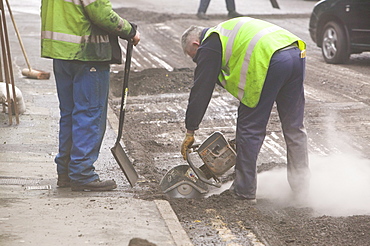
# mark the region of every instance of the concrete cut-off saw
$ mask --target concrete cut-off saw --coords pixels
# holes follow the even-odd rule
[[[236,159],[236,155],[235,140],[229,140],[228,142],[220,132],[213,132],[202,144],[192,145],[193,152],[197,152],[200,158],[197,158],[198,162],[196,165],[193,159],[194,155],[190,154],[191,150],[186,151],[188,165],[179,165],[169,170],[162,179],[160,183],[160,187],[163,192],[169,196],[175,198],[199,198],[204,196],[208,191],[208,185],[214,186],[220,189],[221,185],[221,182],[219,178],[235,165]]]

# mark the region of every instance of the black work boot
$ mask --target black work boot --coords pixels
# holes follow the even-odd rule
[[[200,19],[207,20],[209,20],[209,17],[203,12],[199,12],[195,15]]]
[[[58,174],[57,186],[60,188],[70,187],[70,179],[68,175],[69,174],[62,174],[60,175]]]
[[[226,190],[220,194],[226,197],[232,197],[233,199],[243,201],[245,204],[250,205],[256,205],[257,203],[257,202],[256,198],[248,198],[241,196],[237,195],[232,187],[230,189]]]
[[[231,18],[242,17],[243,15],[239,13],[234,10],[228,12],[228,17]]]
[[[96,180],[91,182],[83,185],[75,184],[72,183],[71,186],[71,190],[74,191],[109,191],[114,189],[117,188],[116,182],[113,180],[105,180],[103,181],[99,179]]]

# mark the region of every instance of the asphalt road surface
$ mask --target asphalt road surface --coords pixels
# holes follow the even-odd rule
[[[229,186],[232,179],[232,172],[222,176],[223,188],[211,189],[207,197],[202,199],[171,199],[165,196],[158,187],[161,179],[167,171],[176,166],[186,164],[182,159],[179,148],[184,135],[184,117],[194,66],[193,62],[181,52],[179,40],[181,33],[190,25],[212,26],[224,20],[224,16],[213,16],[210,20],[201,22],[192,15],[172,15],[147,12],[143,13],[133,9],[120,9],[122,15],[138,24],[142,34],[142,41],[134,50],[129,86],[129,98],[124,126],[125,132],[123,137],[128,153],[141,177],[140,183],[134,189],[135,196],[145,199],[165,198],[169,200],[180,221],[195,245],[370,245],[370,163],[369,159],[370,96],[369,76],[370,54],[353,55],[349,63],[344,65],[331,65],[324,62],[320,49],[313,44],[308,33],[308,16],[257,16],[286,28],[307,42],[306,97],[306,113],[305,122],[308,134],[312,183],[309,200],[299,204],[292,198],[286,179],[286,150],[276,110],[272,112],[265,141],[258,160],[258,205],[251,207],[220,193]],[[238,102],[219,87],[215,92],[204,119],[196,136],[196,141],[203,142],[213,131],[220,131],[229,139],[234,138]],[[115,66],[112,81],[111,104],[117,113],[122,80],[122,66]]]

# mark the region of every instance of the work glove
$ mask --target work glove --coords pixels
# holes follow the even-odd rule
[[[137,25],[133,23],[130,23],[130,24],[132,28],[129,34],[122,34],[121,33],[120,38],[127,40],[130,40],[131,39],[136,35],[137,29]]]
[[[186,135],[181,146],[181,153],[183,156],[184,160],[187,160],[186,151],[187,153],[188,149],[190,149],[193,144],[195,140],[194,135],[194,133],[186,133]]]

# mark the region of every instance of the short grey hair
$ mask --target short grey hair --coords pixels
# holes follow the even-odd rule
[[[200,37],[202,32],[204,29],[204,27],[192,25],[187,29],[184,32],[181,37],[181,43],[183,51],[186,55],[186,49],[191,42],[194,41],[200,41]]]

